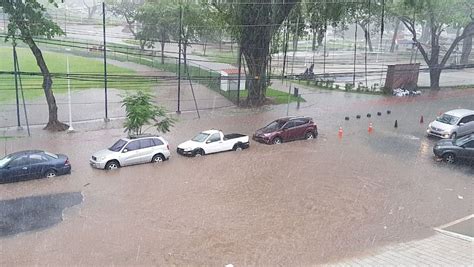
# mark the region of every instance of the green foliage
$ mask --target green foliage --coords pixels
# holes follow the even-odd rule
[[[170,128],[175,124],[175,119],[168,115],[163,107],[157,106],[153,103],[153,95],[141,91],[136,92],[136,93],[123,96],[122,107],[125,107],[126,113],[126,120],[124,123],[125,132],[136,135],[142,134],[142,127],[151,123],[154,128],[159,132],[165,133],[170,131]]]
[[[8,24],[6,40],[10,38],[17,38],[22,39],[35,36],[43,36],[47,38],[52,38],[55,36],[64,34],[60,27],[51,19],[46,16],[46,7],[39,1],[35,0],[13,1],[1,0],[1,6],[3,10],[8,16],[9,24]],[[57,7],[56,0],[46,0],[51,4]]]

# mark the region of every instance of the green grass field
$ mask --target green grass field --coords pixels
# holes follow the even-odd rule
[[[103,63],[99,60],[71,55],[69,54],[70,74],[81,74],[94,75],[94,77],[87,77],[71,79],[71,90],[83,90],[93,88],[103,88]],[[108,88],[125,89],[141,89],[148,90],[152,83],[142,77],[125,79],[113,75],[134,75],[135,71],[107,64],[107,71],[109,76],[108,83]],[[21,79],[26,99],[30,99],[44,95],[42,87],[42,77],[22,75]],[[46,62],[51,73],[67,73],[66,54],[49,52],[42,51]],[[0,102],[10,100],[15,98],[15,82],[13,74],[0,74]],[[40,72],[35,59],[30,50],[25,48],[17,48],[20,70],[22,72]],[[8,47],[0,47],[0,71],[13,71],[13,65],[12,48]],[[56,94],[67,92],[67,79],[63,78],[53,78],[53,90]]]

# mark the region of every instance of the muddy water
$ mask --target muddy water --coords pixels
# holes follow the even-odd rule
[[[2,200],[35,195],[80,191],[84,197],[83,203],[65,210],[63,222],[42,231],[24,233],[1,239],[0,265],[50,264],[54,265],[77,264],[109,265],[113,264],[204,265],[304,265],[324,263],[359,254],[386,244],[425,237],[432,233],[431,228],[465,216],[472,213],[472,166],[465,165],[450,167],[433,162],[430,150],[434,141],[423,137],[419,132],[422,127],[408,121],[397,133],[391,129],[391,121],[378,119],[373,135],[367,134],[366,121],[340,121],[343,110],[329,114],[313,113],[320,124],[320,136],[315,141],[301,141],[274,146],[252,143],[249,150],[209,155],[198,159],[181,157],[173,153],[172,158],[160,165],[149,164],[123,168],[115,172],[107,172],[90,168],[87,163],[91,153],[107,146],[123,134],[120,129],[57,136],[53,138],[39,138],[8,141],[7,149],[43,148],[55,152],[69,154],[73,167],[73,175],[0,186],[0,196]],[[177,144],[190,138],[200,129],[217,128],[227,132],[238,132],[249,134],[284,111],[284,106],[270,111],[223,114],[211,114],[200,120],[182,120],[172,132],[166,135],[174,152]],[[337,126],[344,123],[345,133],[342,139],[337,138]]]

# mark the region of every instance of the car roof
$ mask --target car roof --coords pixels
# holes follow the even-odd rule
[[[277,121],[281,121],[286,122],[290,120],[299,119],[311,119],[310,117],[306,116],[289,116],[287,117],[283,117],[276,120]]]
[[[219,130],[211,129],[210,130],[202,131],[201,133],[212,135],[213,134],[221,132]]]
[[[445,114],[458,117],[462,117],[470,115],[474,115],[474,111],[473,110],[465,109],[454,109],[456,110],[452,110],[445,112]]]
[[[20,151],[12,153],[7,156],[12,157],[17,157],[22,155],[26,155],[40,153],[44,153],[44,151],[40,150],[27,150],[23,151]]]
[[[139,135],[129,135],[128,137],[120,138],[126,141],[136,140],[140,139],[149,138],[160,138],[160,136],[151,134],[143,134]]]

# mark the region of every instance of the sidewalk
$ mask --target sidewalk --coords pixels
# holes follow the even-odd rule
[[[472,240],[471,241],[446,235],[441,233],[437,233],[429,238],[387,246],[370,255],[345,260],[328,266],[422,266],[474,266],[474,244]]]

